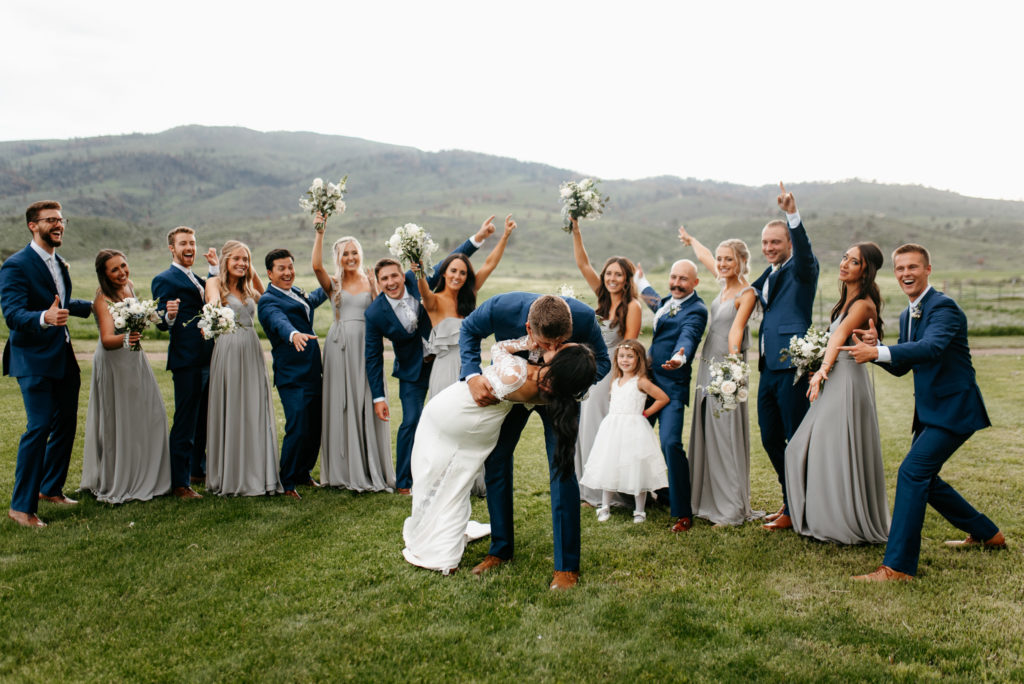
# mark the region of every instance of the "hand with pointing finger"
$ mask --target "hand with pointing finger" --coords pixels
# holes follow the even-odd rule
[[[304,351],[307,345],[307,341],[311,339],[317,339],[316,334],[308,334],[297,332],[292,337],[292,343],[296,350],[300,352]]]
[[[60,299],[59,295],[55,295],[54,301],[44,314],[44,319],[47,324],[51,326],[62,326],[66,325],[70,310],[61,308]]]
[[[856,334],[852,334],[853,345],[839,346],[839,350],[849,352],[850,356],[859,364],[876,360],[878,356],[878,347],[874,344],[867,344]]]
[[[481,227],[474,237],[477,242],[482,242],[492,235],[496,229],[494,223],[495,215],[492,215],[482,223]]]
[[[777,198],[777,203],[782,210],[788,214],[792,214],[797,212],[797,209],[795,199],[791,192],[787,192],[781,180],[779,183],[780,193]]]
[[[513,230],[515,230],[517,226],[516,222],[512,218],[512,214],[508,214],[505,219],[504,232],[505,236],[509,236]]]
[[[873,318],[869,320],[869,329],[855,329],[852,333],[860,337],[863,342],[868,345],[877,345],[878,341],[877,331],[874,322]]]

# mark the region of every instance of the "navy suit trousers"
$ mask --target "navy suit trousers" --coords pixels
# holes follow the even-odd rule
[[[668,472],[670,510],[673,517],[692,517],[691,498],[691,485],[688,460],[682,443],[685,407],[683,400],[673,397],[670,403],[660,410],[656,415],[659,431],[659,438]]]
[[[531,412],[518,403],[511,410],[503,423],[496,446],[485,462],[485,477],[492,541],[488,553],[507,560],[513,558],[514,548],[513,494],[513,454]],[[570,471],[563,480],[555,471],[553,459],[557,442],[557,437],[543,408],[535,410],[543,421],[546,451],[548,455],[554,544],[554,569],[560,571],[580,571],[580,498],[578,481],[574,472]]]
[[[172,487],[187,487],[190,483],[190,476],[203,477],[205,473],[209,366],[195,366],[172,370],[175,406],[174,419],[169,435]]]
[[[397,433],[396,456],[396,488],[411,488],[413,483],[411,467],[411,456],[415,435],[429,388],[430,371],[431,367],[427,364],[422,370],[418,379],[414,381],[399,380],[399,396],[402,409],[402,421]]]
[[[988,540],[998,532],[998,527],[988,518],[973,507],[952,487],[937,476],[944,462],[969,438],[971,434],[956,434],[938,427],[926,426],[915,435],[909,452],[899,468],[893,515],[883,564],[895,570],[911,575],[916,575],[920,555],[921,535],[926,505],[930,504],[954,526],[979,540]]]
[[[280,464],[280,477],[284,491],[293,490],[299,484],[305,484],[311,477],[319,452],[322,422],[322,387],[305,387],[301,385],[278,386],[278,392],[285,415],[285,435],[282,441]]]
[[[807,397],[808,381],[806,374],[794,385],[793,379],[795,371],[791,369],[773,371],[765,368],[761,371],[758,392],[758,420],[762,444],[776,473],[782,490],[783,506],[787,506],[785,479],[785,449],[809,408],[809,401]]]
[[[36,376],[19,377],[18,381],[22,394],[27,417],[26,430],[20,439],[16,462],[15,479],[10,508],[17,511],[35,515],[38,507],[38,495],[60,496],[65,483],[76,431],[78,400],[81,381],[79,369],[74,359],[71,346],[67,343],[66,351],[69,356],[64,377],[59,379]]]

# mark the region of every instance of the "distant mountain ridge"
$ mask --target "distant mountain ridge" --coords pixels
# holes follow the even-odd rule
[[[348,233],[362,238],[369,257],[381,255],[377,245],[401,222],[418,222],[448,244],[469,233],[489,214],[514,213],[521,226],[505,259],[513,263],[572,265],[570,240],[559,228],[557,184],[580,174],[542,164],[462,151],[430,152],[355,138],[302,132],[260,132],[234,127],[183,126],[159,133],[62,140],[0,142],[0,246],[8,252],[26,242],[23,214],[26,205],[39,198],[59,198],[79,229],[69,231],[67,255],[83,257],[94,255],[97,239],[131,249],[160,248],[165,231],[177,224],[192,225],[212,241],[241,236],[255,247],[272,243],[308,250],[310,221],[300,213],[297,201],[315,175],[333,180],[349,174],[349,212],[328,224],[333,237]],[[1024,202],[978,199],[918,186],[893,186],[854,180],[834,183],[796,183],[791,186],[820,259],[833,259],[853,241],[875,240],[887,251],[902,241],[921,241],[956,268],[1017,268],[1024,253],[1019,236],[1024,233]],[[588,249],[596,263],[617,252],[656,266],[683,254],[674,234],[681,222],[708,245],[730,236],[745,239],[758,260],[759,227],[779,214],[774,201],[776,189],[672,177],[657,177],[633,181],[608,179],[601,187],[613,199],[603,219],[585,225]]]

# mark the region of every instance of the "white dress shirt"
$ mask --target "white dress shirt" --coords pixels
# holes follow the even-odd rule
[[[876,361],[880,363],[891,363],[891,352],[888,346],[879,344],[877,347],[877,357]],[[914,307],[920,303],[925,296],[932,288],[930,283],[921,294],[916,299],[911,301],[909,305],[909,308],[912,313]],[[907,340],[911,340],[912,330],[914,320],[911,314],[908,314],[907,329]]]
[[[66,293],[61,272],[56,258],[56,254],[48,252],[33,240],[29,243],[32,248],[43,260],[52,278],[60,298],[61,306],[63,308],[66,298]],[[45,314],[49,307],[41,313],[39,320],[41,328],[46,329],[52,327],[45,320]],[[69,341],[69,333],[65,330],[65,336]]]

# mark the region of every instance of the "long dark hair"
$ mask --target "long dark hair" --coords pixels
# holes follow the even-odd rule
[[[605,274],[610,265],[617,264],[623,270],[624,278],[621,302],[610,322],[612,326],[618,329],[620,335],[625,336],[626,330],[626,321],[630,302],[637,298],[634,288],[633,278],[635,273],[635,266],[628,258],[620,256],[612,256],[607,259],[600,273],[600,282],[597,293],[598,305],[595,311],[596,315],[607,320],[609,316],[611,307],[611,295],[604,284]]]
[[[117,288],[109,279],[106,274],[106,263],[112,258],[119,256],[126,259],[124,253],[115,249],[103,249],[98,252],[95,261],[95,268],[99,283],[100,289],[104,296],[111,301],[120,301],[121,296]],[[128,286],[133,287],[130,280]]]
[[[461,253],[452,253],[438,267],[439,278],[433,289],[434,292],[443,292],[446,287],[446,280],[444,274],[449,266],[455,259],[459,259],[465,263],[467,272],[466,279],[457,295],[457,314],[464,319],[476,309],[476,274],[468,257]]]
[[[593,383],[596,373],[596,361],[592,351],[587,345],[575,344],[561,348],[547,365],[546,384],[550,390],[540,392],[546,402],[546,411],[558,439],[553,460],[555,474],[564,481],[574,470],[575,446],[578,434],[579,412],[578,403],[581,397]]]
[[[879,246],[872,242],[863,242],[852,245],[860,251],[863,268],[860,280],[860,290],[850,304],[861,299],[868,298],[876,305],[876,328],[879,340],[883,339],[884,325],[881,314],[883,303],[876,281],[876,274],[883,264],[884,259]],[[839,300],[832,310],[830,320],[834,321],[846,307],[847,301],[847,286],[845,282],[840,282],[839,286],[840,296]]]

